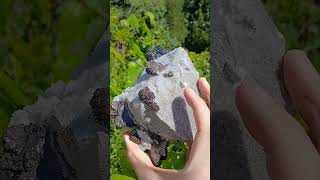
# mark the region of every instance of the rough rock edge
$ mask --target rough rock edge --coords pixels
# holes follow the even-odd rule
[[[149,155],[154,165],[159,165],[160,161],[166,159],[167,153],[167,149],[168,141],[156,134],[141,127],[137,126],[134,122],[130,113],[127,106],[127,102],[123,101],[112,102],[112,105],[110,114],[113,122],[117,128],[131,128],[130,132],[131,136],[130,139],[135,143],[139,144],[140,149],[144,151],[149,150]],[[146,71],[149,74],[153,75],[157,75],[161,72],[166,68],[163,64],[152,61],[168,53],[166,50],[160,48],[160,46],[156,46],[156,48],[152,49],[148,49],[145,55],[148,62],[147,64]],[[140,90],[138,95],[139,95],[140,100],[144,102],[152,111],[157,111],[161,108],[153,101],[155,97],[153,93],[148,87],[144,87],[146,88]],[[174,72],[170,71],[163,76],[168,77],[172,77]]]
[[[72,95],[72,98],[77,99],[77,96],[81,97],[85,92],[89,97],[93,92],[85,88],[94,88],[97,84],[91,82],[96,81],[104,81],[99,84],[105,84],[104,78],[95,78],[93,74],[98,75],[105,74],[105,64],[98,66],[84,72],[78,80],[73,80],[66,84],[61,81],[57,82],[48,89],[43,97],[39,97],[38,101],[34,105],[25,107],[23,110],[16,111],[11,119],[8,129],[0,144],[0,179],[37,179],[41,178],[42,173],[37,171],[41,170],[44,159],[43,154],[46,153],[45,146],[49,145],[51,153],[57,162],[58,170],[56,176],[66,179],[76,179],[76,170],[74,161],[72,165],[68,156],[62,148],[65,145],[60,143],[67,143],[73,147],[80,149],[82,145],[86,145],[85,140],[91,137],[78,137],[73,133],[62,133],[70,130],[71,123],[66,127],[61,125],[53,115],[53,110],[57,104],[69,102],[64,100]],[[104,139],[108,139],[107,134],[102,132],[107,132],[107,128],[103,124],[108,116],[109,103],[102,103],[106,96],[107,89],[103,88],[98,88],[91,99],[90,103],[97,123],[97,131],[100,141]],[[100,164],[107,163],[107,156],[108,150],[100,151],[101,156],[101,161],[96,173],[98,179],[104,179],[108,164]],[[107,142],[100,142],[100,146],[108,146]],[[59,137],[63,137],[64,141],[58,141]],[[88,100],[85,105],[90,108]],[[42,129],[38,132],[33,129]],[[30,143],[28,139],[32,140]],[[25,141],[29,143],[22,143]]]

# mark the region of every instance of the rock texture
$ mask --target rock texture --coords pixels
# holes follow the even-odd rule
[[[214,0],[211,4],[211,67],[212,85],[213,89],[211,94],[213,99],[212,109],[213,127],[212,131],[213,147],[212,155],[214,162],[211,172],[213,179],[220,179],[229,180],[240,179],[265,180],[269,179],[266,169],[265,156],[262,147],[259,146],[248,133],[242,122],[234,101],[235,97],[233,83],[230,83],[230,75],[233,76],[231,81],[237,81],[238,77],[234,74],[230,73],[230,67],[237,69],[242,68],[261,86],[271,95],[278,104],[288,107],[289,102],[282,88],[281,79],[279,76],[279,65],[285,50],[285,43],[283,37],[277,30],[271,19],[267,14],[260,0]]]
[[[60,81],[52,85],[43,95],[39,96],[38,101],[34,104],[17,111],[13,114],[7,131],[2,139],[0,139],[0,179],[60,180],[64,179],[71,180],[75,179],[80,180],[94,179],[103,180],[108,178],[108,167],[109,161],[108,157],[109,139],[106,119],[109,117],[109,105],[107,84],[109,75],[106,63],[98,62],[96,66],[90,64],[90,68],[84,70],[85,65],[77,74],[77,78],[67,83]],[[105,62],[107,59],[100,59]]]
[[[150,156],[156,165],[161,158],[165,158],[165,148],[168,140],[175,140],[188,141],[193,140],[196,130],[193,114],[191,109],[187,104],[184,98],[183,91],[184,87],[187,86],[198,92],[197,87],[198,74],[193,65],[186,51],[182,48],[178,48],[162,56],[157,59],[149,61],[145,70],[141,75],[137,82],[131,87],[127,89],[120,95],[114,98],[112,106],[111,114],[115,124],[120,128],[128,127],[134,130],[133,134],[137,134],[136,140],[140,141],[142,150],[148,149],[152,152]]]

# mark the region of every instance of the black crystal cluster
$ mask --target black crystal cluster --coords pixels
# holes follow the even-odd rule
[[[169,71],[169,72],[163,74],[163,76],[169,78],[169,77],[173,77],[174,76],[174,72],[173,71]]]
[[[100,88],[96,89],[90,101],[90,104],[92,108],[94,114],[97,121],[98,122],[104,125],[107,125],[109,114],[108,109],[109,111],[108,104],[109,104],[108,101],[107,96],[108,98],[108,93],[107,88]]]
[[[46,133],[45,128],[34,124],[30,124],[28,125],[21,125],[10,127],[7,130],[4,136],[0,145],[0,177],[6,177],[12,179],[32,179],[37,176],[37,169],[43,154],[43,146],[45,142],[45,135]]]
[[[145,55],[145,57],[147,60],[148,61],[152,61],[159,58],[160,57],[168,53],[167,52],[164,48],[163,50],[159,45],[157,46],[153,49],[148,49]]]
[[[155,96],[153,92],[147,87],[146,87],[142,89],[141,89],[138,94],[141,101],[145,103],[148,107],[151,110],[155,111],[159,111],[160,109],[156,102],[154,102]]]
[[[153,75],[157,75],[161,72],[166,68],[165,65],[162,64],[157,62],[151,61],[147,63],[146,70],[147,73]]]

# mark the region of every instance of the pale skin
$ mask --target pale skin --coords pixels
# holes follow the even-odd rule
[[[201,97],[198,96],[192,89],[188,87],[184,89],[184,95],[186,100],[193,110],[194,115],[197,129],[197,132],[193,141],[192,144],[187,163],[184,169],[180,170],[172,170],[159,168],[154,166],[151,161],[147,154],[140,150],[139,146],[130,140],[128,134],[125,134],[124,137],[127,148],[127,155],[137,175],[139,180],[177,180],[181,179],[186,180],[196,180],[194,179],[209,180],[210,178],[210,106],[210,86],[205,78],[199,78],[198,85]]]
[[[285,55],[283,65],[283,73],[285,85],[292,100],[296,108],[300,112],[310,131],[306,132],[304,128],[281,106],[275,103],[271,97],[260,87],[255,82],[245,80],[241,82],[237,89],[235,102],[241,115],[245,125],[254,139],[264,147],[269,175],[272,180],[320,180],[320,82],[320,78],[310,61],[303,51],[296,50],[292,50]],[[188,161],[184,169],[180,170],[174,170],[162,169],[154,166],[147,154],[141,151],[138,145],[129,140],[129,135],[125,133],[124,137],[126,144],[128,157],[137,175],[140,180],[210,180],[210,87],[208,82],[204,78],[200,78],[198,82],[201,98],[189,88],[185,88],[184,93],[185,98],[193,110],[198,131],[192,144]]]

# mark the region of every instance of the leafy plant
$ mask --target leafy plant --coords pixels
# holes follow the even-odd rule
[[[305,51],[309,56],[319,73],[320,71],[320,7],[318,1],[310,0],[305,1],[293,0],[262,0],[265,4],[270,15],[272,16],[275,23],[284,36],[286,40],[287,49],[301,49]]]
[[[108,11],[106,1],[92,0],[67,0],[62,2],[47,0],[35,0],[31,1],[17,0],[2,0],[0,3],[0,100],[0,135],[7,126],[11,114],[16,110],[33,103],[44,91],[52,83],[58,80],[69,80],[74,66],[80,63],[85,59],[100,37],[105,28],[107,23],[105,20]]]
[[[209,45],[209,31],[210,21],[209,23],[210,15],[210,7],[209,9],[210,1],[208,0],[191,0],[189,1],[185,1],[184,6],[184,12],[187,20],[187,24],[188,32],[189,32],[184,44],[186,48],[190,50],[198,53],[205,50]]]
[[[167,3],[168,14],[167,14],[166,18],[169,25],[171,35],[174,37],[176,37],[179,42],[184,43],[186,38],[188,34],[188,30],[186,24],[186,20],[185,15],[183,11],[183,7],[185,2],[184,0],[178,0],[172,1],[168,0]]]

